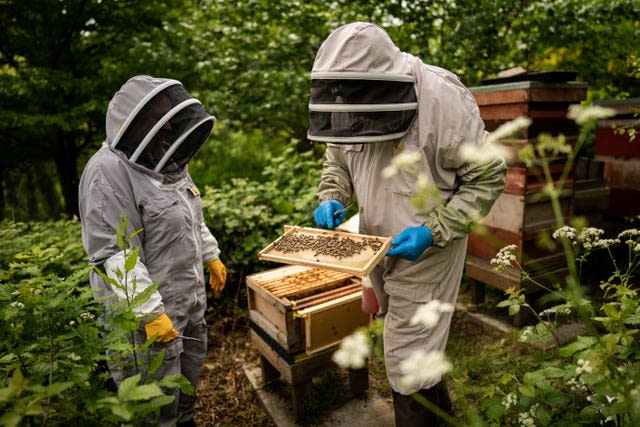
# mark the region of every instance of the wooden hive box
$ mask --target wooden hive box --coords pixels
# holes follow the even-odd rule
[[[502,124],[521,116],[532,118],[532,124],[526,129],[521,131],[517,137],[527,139],[535,138],[542,133],[573,135],[578,134],[578,128],[574,122],[566,117],[569,105],[579,103],[586,98],[588,84],[580,82],[558,82],[530,81],[526,80],[514,82],[487,85],[470,88],[478,104],[482,118],[488,131],[493,131]]]
[[[302,353],[313,354],[334,346],[360,326],[367,326],[370,320],[369,314],[362,311],[362,283],[359,277],[351,273],[301,265],[290,265],[247,276],[246,280],[249,312],[252,323],[286,353]]]

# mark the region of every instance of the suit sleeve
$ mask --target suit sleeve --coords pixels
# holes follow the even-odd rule
[[[442,116],[438,134],[439,146],[437,150],[440,165],[444,168],[455,170],[458,186],[448,199],[427,215],[425,223],[430,229],[433,235],[435,245],[442,246],[455,239],[463,238],[469,233],[471,226],[487,215],[493,204],[503,190],[507,165],[501,156],[464,157],[462,148],[466,144],[474,145],[477,150],[488,150],[492,153],[498,152],[485,145],[487,133],[484,129],[484,123],[471,93],[465,87],[454,87],[447,96],[442,96],[443,108],[448,114]]]
[[[347,168],[343,152],[338,146],[331,144],[327,144],[320,183],[318,189],[318,196],[321,202],[328,200],[339,200],[345,207],[350,203],[353,193],[353,187],[350,175]]]

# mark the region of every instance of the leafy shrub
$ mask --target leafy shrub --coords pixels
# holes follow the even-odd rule
[[[217,188],[209,187],[205,189],[202,202],[205,221],[218,241],[222,252],[222,258],[229,270],[231,275],[241,287],[244,275],[253,273],[266,268],[267,264],[258,260],[257,253],[281,234],[285,225],[312,226],[312,213],[317,204],[316,191],[322,164],[312,152],[296,152],[293,141],[282,155],[273,157],[263,171],[263,177],[260,182],[244,178],[234,178]]]
[[[138,326],[131,310],[139,301],[131,301],[109,315],[110,325],[118,330],[105,331],[98,324],[98,317],[105,314],[103,305],[95,300],[88,282],[89,267],[81,244],[80,227],[76,220],[41,223],[14,223],[4,220],[0,234],[0,303],[3,308],[0,312],[0,423],[7,426],[28,425],[49,425],[116,426],[123,422],[140,423],[174,397],[164,395],[161,387],[180,387],[186,392],[190,386],[185,378],[170,376],[157,381],[143,380],[139,374],[125,380],[115,392],[108,387],[110,375],[106,369],[108,349],[119,354],[137,352],[142,356],[152,341],[137,347],[126,344],[126,335]],[[157,357],[148,367],[151,372],[163,360]],[[133,251],[127,264],[135,263],[138,251]]]
[[[519,340],[537,349],[532,357],[529,371],[512,377],[482,403],[490,425],[594,425],[628,426],[640,424],[640,346],[638,340],[640,309],[637,280],[640,266],[640,230],[632,228],[623,231],[613,238],[605,238],[605,230],[586,226],[578,220],[571,226],[563,223],[558,200],[566,172],[560,182],[554,183],[548,180],[544,192],[550,197],[556,216],[557,228],[552,237],[563,247],[569,272],[565,281],[545,288],[558,304],[539,312],[527,303],[521,291],[509,290],[508,299],[498,304],[514,314],[523,309],[530,310],[539,321],[536,325],[523,327],[519,332]],[[568,153],[567,172],[580,146],[586,139],[582,131],[576,147],[570,147],[562,137],[543,136],[537,146],[521,151],[520,156],[527,164],[537,163],[545,172],[545,176],[549,176],[549,153]],[[613,268],[607,279],[601,281],[598,292],[588,288],[581,273],[588,263],[597,263],[600,270],[607,267],[609,259]],[[593,121],[613,113],[599,108],[572,108],[569,113],[585,130]],[[520,273],[523,278],[532,279],[516,262],[512,252],[517,248],[509,246],[502,249],[494,261],[499,269],[508,268]],[[566,343],[559,338],[559,328],[569,323],[581,325],[584,331]]]

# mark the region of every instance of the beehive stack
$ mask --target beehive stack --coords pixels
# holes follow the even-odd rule
[[[606,212],[608,217],[614,221],[623,222],[625,217],[631,217],[640,215],[640,98],[631,98],[623,100],[602,101],[598,103],[600,106],[613,109],[617,115],[606,120],[599,121],[596,131],[595,150],[595,159],[604,163],[604,176],[610,189],[610,193]]]
[[[543,184],[540,167],[527,167],[518,157],[517,152],[527,145],[537,143],[540,134],[565,135],[569,143],[576,141],[579,130],[574,122],[566,117],[569,105],[579,103],[586,98],[587,84],[571,81],[560,81],[565,75],[535,73],[535,79],[528,81],[528,75],[519,76],[520,81],[512,81],[471,88],[479,106],[487,130],[491,132],[501,125],[518,117],[529,117],[533,123],[511,139],[500,142],[508,150],[507,163],[508,167],[504,190],[483,222],[486,233],[472,233],[469,237],[466,274],[475,286],[474,302],[480,302],[484,297],[484,284],[505,290],[511,287],[522,288],[528,293],[538,290],[532,283],[522,281],[516,272],[495,272],[490,262],[501,248],[514,243],[518,248],[515,253],[520,263],[535,279],[553,281],[555,276],[563,270],[564,257],[561,253],[542,248],[536,243],[542,234],[551,232],[555,227],[555,219],[550,200],[542,192]],[[560,201],[561,211],[567,221],[572,214],[573,202],[573,175],[571,171],[564,185],[564,191]],[[558,180],[566,165],[566,158],[556,158],[551,163],[551,172],[554,180]],[[525,320],[516,318],[516,324]]]
[[[250,340],[259,354],[262,376],[265,383],[280,377],[291,385],[292,408],[297,421],[304,413],[305,388],[312,385],[312,379],[332,366],[332,355],[340,341],[358,328],[369,324],[370,316],[362,311],[362,284],[359,278],[351,273],[299,265],[290,265],[246,276],[250,324]],[[362,394],[368,386],[368,368],[349,370],[350,391],[354,395]]]

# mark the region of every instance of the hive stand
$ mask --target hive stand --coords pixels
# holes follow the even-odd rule
[[[312,379],[328,369],[337,366],[332,362],[331,358],[337,346],[325,350],[311,355],[304,353],[293,355],[286,353],[277,343],[272,341],[253,324],[250,333],[250,338],[254,347],[260,354],[260,367],[263,380],[266,384],[280,377],[291,386],[291,399],[295,421],[301,420],[304,412],[305,402],[305,389]],[[368,389],[368,367],[356,370],[349,369],[350,392],[353,397],[362,394]]]

